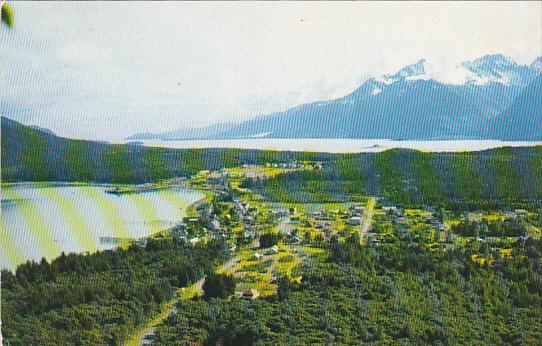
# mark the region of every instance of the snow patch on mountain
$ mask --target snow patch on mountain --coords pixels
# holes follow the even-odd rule
[[[262,132],[254,134],[251,135],[250,138],[263,138],[268,136],[273,133],[271,132],[273,131],[270,131],[266,132]]]
[[[469,81],[475,84],[482,85],[489,83],[500,83],[508,86],[513,84],[526,85],[530,80],[529,76],[532,76],[533,69],[536,71],[537,60],[530,66],[519,64],[510,58],[501,54],[492,54],[473,60],[464,62],[459,65],[472,73],[472,75]]]
[[[383,90],[381,88],[375,87],[371,93],[374,96],[382,92]]]
[[[440,83],[452,85],[463,85],[468,84],[481,85],[485,85],[489,83],[499,83],[508,86],[512,84],[526,84],[533,69],[542,73],[542,57],[537,58],[530,66],[524,65],[520,65],[510,58],[500,54],[494,54],[458,64],[447,62],[429,62],[422,58],[416,62],[405,67],[393,74],[388,74],[374,78],[374,81],[388,85],[390,85],[400,80],[412,81],[421,80],[434,80]]]

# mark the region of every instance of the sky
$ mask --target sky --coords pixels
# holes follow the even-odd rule
[[[76,138],[120,141],[130,135],[141,132],[159,132],[226,122],[238,122],[255,116],[283,110],[306,102],[331,99],[348,94],[369,77],[393,72],[424,57],[444,71],[459,62],[501,52],[522,64],[528,64],[542,53],[542,2],[403,2],[399,3],[383,2],[150,2],[10,2],[15,14],[15,28],[9,29],[3,24],[1,31],[2,114],[20,122],[49,128],[59,135]]]

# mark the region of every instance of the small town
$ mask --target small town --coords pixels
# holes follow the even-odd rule
[[[449,251],[468,244],[477,244],[486,248],[487,255],[473,254],[473,258],[482,264],[486,261],[492,261],[495,256],[510,256],[515,238],[525,242],[530,237],[540,237],[541,230],[527,221],[538,216],[523,209],[493,213],[469,213],[454,215],[441,209],[404,209],[376,197],[367,197],[361,203],[285,203],[265,201],[262,196],[242,186],[245,179],[266,179],[278,174],[300,170],[320,170],[321,164],[317,162],[300,164],[294,162],[285,164],[268,163],[262,166],[248,166],[232,169],[223,169],[217,172],[202,171],[183,182],[189,187],[205,191],[207,197],[189,208],[183,221],[168,231],[170,235],[193,244],[210,238],[221,238],[226,240],[234,259],[217,271],[233,275],[237,281],[232,299],[256,299],[276,295],[278,278],[287,277],[297,282],[302,280],[301,276],[293,276],[298,266],[311,254],[323,252],[327,244],[342,242],[355,233],[363,244],[376,247],[382,244],[400,241],[423,246],[434,251]],[[494,236],[488,233],[488,221],[495,223],[514,223],[517,234],[511,237]],[[461,227],[466,223],[476,224],[476,234],[462,234]]]

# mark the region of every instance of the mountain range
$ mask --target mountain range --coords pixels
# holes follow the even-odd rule
[[[501,54],[495,54],[460,63],[453,69],[446,71],[447,78],[443,78],[430,63],[423,59],[405,67],[395,73],[368,79],[347,96],[327,101],[314,102],[297,106],[283,111],[256,117],[238,124],[219,124],[195,129],[188,128],[157,134],[137,134],[127,138],[131,140],[234,139],[243,138],[346,138],[414,140],[478,139],[527,140],[542,140],[542,56],[527,65],[522,65]]]

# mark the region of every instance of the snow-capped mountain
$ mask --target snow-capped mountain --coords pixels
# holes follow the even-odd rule
[[[494,55],[488,55],[476,60],[464,62],[460,65],[467,69],[472,73],[470,82],[471,81],[478,84],[486,84],[491,82],[505,84],[505,85],[514,84],[525,86],[531,81],[534,75],[532,66],[520,65],[511,59],[500,54],[496,54]]]
[[[500,115],[506,113],[507,123],[527,124],[542,123],[542,114],[537,110],[527,112],[529,106],[512,106],[517,98],[528,99],[533,102],[542,98],[540,89],[532,85],[542,72],[542,58],[537,58],[531,65],[522,65],[500,54],[494,54],[458,64],[449,68],[444,68],[422,59],[394,73],[368,79],[350,94],[334,100],[305,104],[283,111],[255,118],[213,134],[209,138],[221,139],[230,138],[333,138],[357,138],[420,139],[502,138],[519,140],[525,138],[542,140],[542,131],[538,131],[536,126],[506,134],[506,127],[495,124],[504,118]],[[498,132],[486,130],[488,128],[500,128]]]
[[[454,66],[438,66],[423,59],[405,67],[392,75],[386,75],[374,79],[388,85],[401,79],[405,79],[410,81],[417,80],[426,80],[433,79],[442,83],[458,85],[465,84],[472,84],[483,85],[488,83],[515,84],[526,86],[532,79],[534,75],[532,70],[542,72],[542,59],[538,58],[530,66],[518,64],[510,58],[500,54],[487,55],[478,59],[463,62]]]
[[[427,68],[428,62],[424,59],[420,59],[419,61],[413,64],[407,66],[403,68],[394,74],[392,75],[385,75],[383,79],[389,84],[403,78],[408,79],[406,80],[422,79],[427,76]]]

